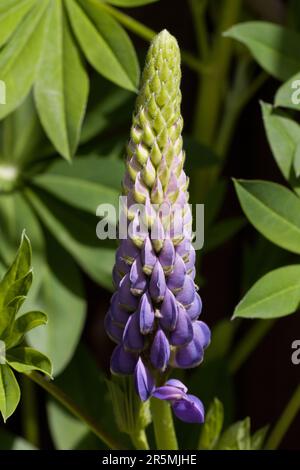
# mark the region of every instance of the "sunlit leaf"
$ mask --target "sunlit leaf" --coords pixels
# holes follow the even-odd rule
[[[76,36],[85,55],[90,63],[100,74],[117,84],[132,91],[136,91],[139,77],[139,69],[137,60],[133,46],[129,38],[121,26],[109,15],[101,7],[101,3],[88,0],[83,2],[79,1],[78,3],[73,0],[67,0],[66,4],[69,13],[72,26]]]
[[[7,364],[0,364],[0,411],[5,422],[12,414],[13,414],[19,402],[20,398],[20,390],[14,374],[10,368]]]
[[[300,301],[300,265],[292,265],[276,269],[268,273],[261,278],[253,285],[234,310],[234,317],[252,318],[257,318],[266,319],[282,317],[291,314],[298,308]]]
[[[300,41],[300,36],[297,32],[275,24],[261,21],[255,21],[251,22],[247,22],[236,25],[229,29],[224,35],[235,39],[241,42],[248,47],[254,57],[263,69],[280,80],[286,80],[298,72],[300,68],[300,51],[298,45]]]
[[[4,45],[18,26],[22,20],[24,16],[28,13],[33,6],[36,0],[16,0],[10,4],[8,2],[6,9],[0,9],[0,47]]]
[[[12,368],[21,373],[25,373],[29,372],[33,370],[37,370],[46,374],[50,376],[52,375],[52,367],[49,358],[40,352],[32,348],[28,347],[20,347],[9,349],[6,355],[7,362]]]
[[[205,422],[202,428],[199,443],[199,449],[206,450],[210,450],[214,448],[219,438],[220,434],[222,430],[224,418],[224,411],[222,403],[216,398],[215,398],[209,408],[206,415]]]
[[[259,232],[260,232],[268,239],[274,243],[294,253],[300,253],[300,200],[295,194],[285,187],[275,183],[264,181],[258,181],[236,180],[234,182],[238,197],[243,210],[249,220]]]
[[[75,45],[64,11],[61,0],[53,0],[49,6],[46,23],[44,44],[35,84],[35,99],[40,117],[46,132],[56,148],[66,159],[70,159],[75,152],[86,107],[89,86],[88,77],[84,67],[78,50]]]
[[[277,164],[285,178],[293,187],[295,191],[300,194],[300,181],[296,177],[293,164],[297,147],[300,142],[300,127],[298,123],[293,120],[287,115],[280,111],[274,110],[272,106],[266,103],[262,103],[263,118],[268,140]]]
[[[48,4],[48,0],[37,3],[29,16],[27,16],[13,35],[11,39],[0,52],[0,61],[1,79],[6,83],[6,93],[9,98],[6,105],[0,107],[0,118],[3,118],[21,104],[29,92],[34,81],[40,56],[42,45],[45,22],[45,11]]]

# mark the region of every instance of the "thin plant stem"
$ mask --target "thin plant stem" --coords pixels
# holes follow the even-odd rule
[[[155,398],[151,398],[151,410],[154,428],[154,432],[156,441],[157,449],[160,450],[177,450],[178,446],[177,439],[174,426],[172,414],[170,406],[167,402]]]
[[[272,328],[276,320],[259,320],[250,328],[248,332],[240,341],[235,348],[229,360],[229,369],[232,374],[235,374],[246,361],[261,341]]]
[[[197,45],[200,57],[204,62],[207,58],[209,53],[209,49],[207,33],[205,18],[205,11],[207,6],[208,0],[189,0],[190,7],[194,21],[196,25],[196,33]]]
[[[33,372],[29,374],[26,374],[28,378],[43,388],[72,414],[87,425],[94,434],[111,449],[118,450],[124,450],[123,445],[115,441],[115,439],[102,429],[98,422],[97,422],[83,410],[68,396],[60,389],[55,385],[38,373]]]
[[[22,427],[23,435],[25,439],[36,447],[39,448],[40,441],[39,436],[39,425],[37,403],[37,397],[36,388],[35,384],[30,381],[25,375],[21,375],[22,395],[22,404],[21,411]]]
[[[226,85],[228,70],[232,53],[233,45],[233,41],[224,38],[221,34],[225,31],[237,21],[239,15],[241,0],[223,0],[220,12],[220,20],[215,32],[215,37],[212,46],[211,53],[210,72],[206,75],[200,78],[199,88],[197,97],[194,127],[194,134],[197,139],[203,143],[210,146],[213,141],[218,120],[220,108],[223,98],[223,91]],[[196,17],[195,26],[197,30],[202,28],[202,21],[198,26]]]
[[[107,4],[102,3],[96,0],[92,0],[95,6],[96,6],[110,14],[113,17],[121,24],[130,31],[135,34],[139,37],[147,41],[151,41],[157,33],[157,32],[150,28],[128,15],[114,7]],[[182,50],[181,53],[182,58],[182,62],[192,70],[198,73],[207,73],[209,70],[209,66],[199,61],[198,58],[188,51]]]
[[[142,429],[136,434],[132,434],[131,437],[132,442],[135,448],[139,450],[149,450],[149,446],[146,433],[144,429]]]
[[[277,449],[290,426],[300,411],[300,386],[299,384],[285,408],[277,423],[273,429],[267,441],[266,445],[266,449],[273,450]]]

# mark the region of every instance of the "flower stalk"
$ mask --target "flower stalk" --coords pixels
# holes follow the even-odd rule
[[[152,411],[158,447],[178,448],[170,410],[170,404],[175,415],[185,422],[202,423],[204,419],[204,406],[198,398],[188,393],[187,387],[178,380],[167,379],[173,367],[186,369],[198,366],[203,361],[204,351],[210,341],[210,330],[204,322],[199,320],[202,304],[195,281],[195,250],[192,244],[192,217],[188,189],[189,181],[184,170],[185,153],[183,149],[180,82],[181,78],[181,63],[180,52],[176,39],[165,30],[154,38],[149,49],[134,112],[126,159],[126,170],[123,182],[123,196],[122,216],[128,223],[127,238],[121,238],[113,271],[113,278],[116,291],[111,300],[110,308],[105,318],[105,328],[111,339],[117,344],[111,358],[111,371],[114,376],[133,376],[136,392],[142,402],[147,402],[149,398],[154,397]],[[162,429],[159,429],[159,414],[164,416]],[[126,398],[122,397],[119,401],[126,403]],[[115,402],[114,408],[121,407]]]

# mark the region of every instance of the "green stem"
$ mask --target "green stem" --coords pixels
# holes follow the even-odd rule
[[[202,77],[199,88],[196,105],[196,112],[194,126],[194,134],[197,139],[206,145],[210,146],[213,141],[215,132],[218,122],[223,95],[223,91],[226,86],[228,71],[234,42],[225,38],[221,35],[225,31],[237,21],[239,15],[241,0],[223,0],[223,3],[220,15],[220,21],[216,32],[211,54],[212,60],[210,66],[210,73]],[[199,29],[197,23],[195,28]],[[202,28],[201,22],[199,27]]]
[[[274,324],[276,320],[259,320],[250,328],[248,332],[240,341],[233,352],[229,361],[229,369],[232,374],[236,373],[248,358],[266,334],[270,331]]]
[[[172,414],[170,406],[167,402],[155,398],[151,398],[151,410],[154,428],[154,430],[157,448],[159,450],[177,450],[178,446],[177,439],[174,427]]]
[[[136,449],[141,450],[149,450],[149,446],[146,433],[144,429],[141,429],[138,434],[131,435],[131,439],[133,444]]]
[[[300,385],[298,385],[291,398],[270,435],[267,441],[266,445],[266,449],[273,450],[277,449],[290,426],[297,415],[300,411]]]
[[[196,26],[196,33],[197,45],[200,57],[205,61],[207,59],[209,51],[207,34],[205,18],[205,11],[207,6],[208,0],[189,0],[190,7],[192,14],[192,16]]]
[[[147,41],[151,41],[157,33],[157,32],[141,23],[135,19],[110,5],[104,3],[100,3],[95,0],[92,0],[95,5],[96,6],[110,14],[113,17],[121,24],[139,37]],[[206,73],[209,71],[209,67],[205,64],[201,63],[194,55],[187,51],[182,50],[181,53],[182,58],[182,62],[186,65],[191,69],[199,73]]]
[[[37,397],[36,388],[34,384],[28,380],[27,376],[21,375],[22,391],[22,405],[21,409],[22,425],[22,429],[24,438],[36,447],[39,448],[40,443],[39,436],[39,425],[37,403]]]
[[[49,393],[53,397],[61,404],[72,414],[79,419],[85,423],[95,435],[111,449],[120,450],[124,449],[124,447],[114,440],[114,438],[108,434],[101,427],[96,421],[83,410],[68,396],[60,389],[55,385],[41,375],[35,372],[31,372],[33,373],[27,374],[27,377],[36,383]]]

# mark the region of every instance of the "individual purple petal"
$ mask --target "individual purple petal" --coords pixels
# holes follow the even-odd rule
[[[162,265],[163,269],[166,274],[170,274],[173,268],[173,267],[175,260],[175,249],[172,241],[168,238],[164,240],[164,242],[163,246],[160,252],[159,259],[161,265]]]
[[[151,228],[151,237],[152,243],[156,252],[160,251],[163,245],[165,237],[165,232],[158,213]]]
[[[167,281],[167,285],[169,289],[173,292],[175,292],[179,291],[182,287],[184,283],[186,272],[186,267],[184,262],[182,258],[177,253],[176,255],[175,262],[173,272],[168,276]]]
[[[135,368],[137,361],[137,355],[133,354],[129,351],[125,351],[123,345],[119,344],[114,350],[111,357],[110,367],[113,374],[119,374],[130,375],[134,373]]]
[[[123,277],[120,273],[117,268],[117,265],[114,265],[112,274],[114,287],[117,289]]]
[[[143,270],[148,276],[152,273],[154,266],[157,262],[157,258],[152,245],[151,241],[149,237],[148,236],[145,240],[144,244],[141,251],[141,258],[142,260]]]
[[[151,348],[150,355],[151,362],[154,367],[162,371],[166,369],[170,356],[170,348],[168,340],[166,336],[163,331],[159,329],[156,334],[153,341]]]
[[[107,334],[110,338],[113,341],[118,344],[121,343],[124,329],[113,323],[110,311],[107,311],[109,312],[105,315],[104,322],[104,326]]]
[[[134,261],[137,256],[139,256],[139,250],[135,244],[134,244],[130,238],[126,238],[128,239],[124,239],[121,241],[120,250],[120,254],[122,258],[126,263],[131,265]]]
[[[181,420],[188,423],[204,423],[204,416],[205,416],[203,403],[195,396],[189,394],[179,400],[174,402],[172,405],[173,410],[175,415]]]
[[[193,339],[190,343],[185,346],[178,349],[172,359],[172,366],[180,368],[192,368],[198,366],[202,362],[204,354],[204,350],[208,345],[210,341],[210,331],[206,324],[199,321],[193,322],[193,330],[194,334]]]
[[[138,309],[137,311],[139,316],[139,320],[140,332],[144,335],[146,335],[152,331],[154,325],[155,315],[154,310],[150,296],[148,292],[145,292],[141,298]]]
[[[188,389],[180,380],[176,379],[170,379],[166,382],[165,386],[166,385],[178,388],[180,390],[185,393],[187,393]]]
[[[118,293],[119,297],[119,303],[125,308],[129,311],[133,311],[137,308],[139,300],[137,296],[134,296],[131,292],[131,284],[129,274],[126,274],[121,281],[119,285]]]
[[[186,266],[187,270],[189,270],[193,268],[195,266],[196,256],[195,250],[193,246],[191,245],[190,244],[190,249],[188,254],[189,256],[188,263],[187,261]]]
[[[144,223],[140,214],[136,213],[133,220],[130,223],[128,227],[128,234],[129,236],[132,240],[135,245],[140,248],[143,244],[148,234],[148,230]]]
[[[153,391],[152,396],[161,400],[174,401],[181,399],[185,394],[186,393],[176,387],[165,385],[164,386],[158,387]]]
[[[130,316],[125,327],[123,336],[123,340],[124,348],[129,351],[138,352],[142,351],[144,347],[145,337],[140,333],[139,316],[137,312]]]
[[[141,358],[139,358],[135,368],[134,374],[134,378],[135,386],[137,393],[142,401],[145,401],[151,396],[154,389],[154,380],[148,369],[145,366]]]
[[[187,275],[185,277],[184,283],[181,290],[176,295],[176,300],[185,306],[190,306],[194,300],[196,291],[195,289],[195,285],[192,279]]]
[[[189,259],[189,252],[191,247],[191,243],[187,240],[185,239],[181,241],[181,243],[176,246],[176,253],[183,258],[184,261],[188,261]]]
[[[178,346],[183,346],[190,342],[193,338],[193,326],[191,321],[185,309],[182,305],[178,304],[178,317],[176,326],[175,330],[171,332],[169,340],[171,345]]]
[[[162,327],[166,330],[170,331],[174,330],[177,322],[178,312],[178,305],[174,295],[167,287],[165,294],[164,299],[160,308],[160,314],[161,316],[159,322]]]
[[[203,348],[206,349],[210,343],[211,339],[211,332],[207,324],[202,321],[196,321],[195,324],[194,331],[194,335],[197,335],[198,340],[201,342]]]
[[[162,301],[164,297],[166,289],[166,285],[164,272],[162,267],[159,261],[157,261],[154,267],[151,277],[149,287],[149,291],[152,299],[158,302]]]
[[[129,317],[129,313],[122,308],[119,303],[119,297],[117,291],[112,297],[111,301],[110,314],[112,319],[115,324],[119,326],[124,328],[127,322]]]
[[[192,268],[187,271],[187,273],[192,280],[194,281],[196,276],[196,271],[195,267]]]
[[[125,261],[124,260],[122,256],[122,252],[123,248],[120,246],[117,251],[116,256],[116,261],[115,265],[117,269],[122,276],[129,272],[130,270],[130,266],[132,266]]]
[[[131,284],[131,291],[133,295],[141,295],[145,290],[147,285],[147,281],[146,276],[143,271],[142,266],[140,259],[140,257],[137,257],[131,267],[131,269],[129,275],[130,280]]]
[[[186,310],[191,320],[193,321],[197,319],[201,313],[202,309],[202,302],[200,297],[198,293],[196,291],[194,300],[193,302]]]

